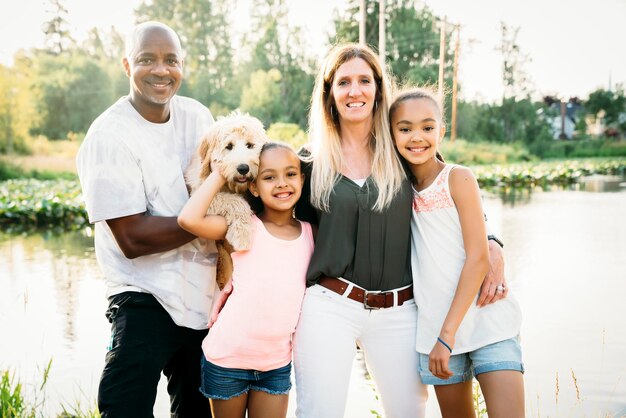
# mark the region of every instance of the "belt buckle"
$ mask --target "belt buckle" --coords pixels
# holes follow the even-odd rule
[[[384,293],[380,291],[369,291],[365,290],[364,293],[364,300],[363,305],[364,303],[364,308],[370,310],[377,310],[382,308],[378,307],[368,305],[368,296],[369,294],[373,294],[374,295]]]

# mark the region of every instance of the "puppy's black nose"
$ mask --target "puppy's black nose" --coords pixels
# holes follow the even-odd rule
[[[246,164],[241,164],[237,166],[237,172],[242,175],[244,175],[248,173],[249,171],[249,166]]]

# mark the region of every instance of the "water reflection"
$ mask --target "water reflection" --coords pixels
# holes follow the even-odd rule
[[[545,192],[541,189],[533,189],[510,198],[495,194],[486,198],[486,211],[490,217],[490,224],[504,240],[507,260],[507,276],[522,305],[523,312],[522,343],[524,350],[527,407],[530,416],[583,417],[626,416],[626,363],[622,360],[626,348],[626,306],[623,302],[626,286],[626,194],[620,178],[602,183],[596,179],[576,187]]]
[[[66,233],[60,234],[48,231],[35,234],[0,234],[0,336],[0,368],[10,368],[25,384],[25,393],[33,397],[42,381],[42,369],[52,360],[51,372],[46,391],[49,401],[45,404],[50,410],[58,411],[60,404],[73,405],[80,399],[83,404],[95,400],[95,388],[103,357],[108,326],[104,317],[104,288],[93,252],[93,240],[89,233]]]
[[[51,276],[52,293],[48,298],[56,304],[56,313],[62,317],[63,336],[67,339],[66,344],[70,345],[75,342],[75,322],[79,292],[80,280],[86,271],[98,277],[98,274],[93,255],[93,239],[89,230],[73,233],[62,233],[46,231],[38,234],[27,234],[17,235],[3,233],[0,237],[0,251],[7,272],[2,276],[8,277],[15,290],[21,289],[14,297],[22,300],[25,310],[29,308],[29,296],[34,286],[42,286],[46,276]],[[24,283],[24,274],[30,278]]]
[[[617,176],[599,175],[591,175],[593,176],[584,177],[574,186],[578,190],[592,192],[618,192],[626,190],[626,178]]]
[[[517,205],[530,203],[534,193],[569,191],[578,191],[598,193],[626,192],[626,177],[606,175],[591,175],[593,176],[582,177],[579,182],[569,185],[551,185],[528,187],[508,187],[487,188],[483,190],[492,197],[497,196],[504,203],[513,207]]]

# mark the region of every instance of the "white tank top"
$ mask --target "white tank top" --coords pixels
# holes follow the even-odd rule
[[[419,353],[429,354],[436,342],[454,296],[466,256],[459,217],[449,189],[449,174],[455,166],[447,164],[430,186],[419,192],[414,190],[411,229],[411,256],[415,299],[418,306],[418,318],[416,348]],[[474,301],[457,331],[453,355],[475,350],[486,345],[517,336],[521,326],[521,310],[510,291],[506,298],[482,308],[477,308]]]

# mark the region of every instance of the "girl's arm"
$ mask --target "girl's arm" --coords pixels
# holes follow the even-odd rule
[[[486,231],[478,183],[470,169],[463,167],[458,167],[451,171],[449,179],[450,191],[459,215],[466,257],[453,300],[440,332],[439,338],[445,342],[450,348],[454,347],[456,333],[464,317],[476,296],[489,267],[489,257]],[[429,366],[434,375],[441,378],[447,378],[453,375],[448,368],[448,362],[451,352],[443,343],[437,341],[430,355]]]
[[[179,226],[189,232],[205,239],[218,240],[224,239],[228,226],[226,220],[223,216],[215,215],[207,215],[207,211],[211,203],[216,195],[225,183],[225,179],[221,174],[219,170],[214,170],[206,179],[190,198],[181,211],[177,219]]]

